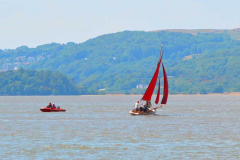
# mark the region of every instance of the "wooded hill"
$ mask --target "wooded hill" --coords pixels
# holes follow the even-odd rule
[[[90,94],[97,94],[94,92],[90,93],[85,90],[85,89],[75,85],[67,76],[59,72],[46,71],[42,71],[28,70],[21,69],[14,71],[10,70],[5,72],[0,72],[0,95],[69,95]]]
[[[21,67],[26,69],[45,70],[58,71],[64,73],[70,78],[74,79],[74,83],[93,91],[93,90],[106,89],[106,93],[141,93],[146,89],[136,89],[136,85],[141,84],[148,84],[155,70],[159,54],[161,43],[164,42],[164,52],[163,61],[169,80],[170,94],[179,93],[205,93],[240,92],[240,63],[240,42],[232,37],[227,31],[216,33],[198,33],[194,34],[164,31],[156,32],[130,31],[125,31],[112,34],[103,35],[89,40],[83,43],[78,44],[71,42],[64,44],[59,44],[55,43],[42,45],[35,48],[29,48],[25,45],[12,50],[8,49],[4,50],[0,50],[0,59],[1,70],[17,69]]]

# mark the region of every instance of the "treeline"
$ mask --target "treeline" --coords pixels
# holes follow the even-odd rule
[[[87,91],[86,88],[81,87],[77,86],[64,74],[59,72],[46,71],[42,71],[28,70],[20,69],[16,71],[14,71],[10,70],[5,72],[0,72],[0,95],[68,95],[89,94],[96,94],[96,92],[94,91]]]

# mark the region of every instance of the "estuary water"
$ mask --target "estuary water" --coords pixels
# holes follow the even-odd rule
[[[134,104],[142,96],[122,95],[106,95],[102,96],[0,96],[0,159],[104,159],[169,159],[240,159],[240,95],[170,95],[169,100],[167,105],[157,111],[157,115],[131,116],[128,112],[132,109]],[[50,101],[68,110],[62,113],[43,113],[38,109],[47,105]]]

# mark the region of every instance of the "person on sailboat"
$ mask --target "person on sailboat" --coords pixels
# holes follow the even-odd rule
[[[144,104],[143,108],[143,112],[146,112],[148,109],[148,103],[149,105],[148,101]]]
[[[52,105],[50,101],[49,104],[47,107],[48,108],[52,108]]]
[[[147,101],[147,108],[150,108],[152,106],[150,101]]]
[[[138,111],[139,109],[139,102],[138,100],[135,104],[135,110]]]

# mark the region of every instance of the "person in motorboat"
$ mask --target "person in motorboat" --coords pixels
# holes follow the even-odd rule
[[[52,107],[54,109],[56,109],[55,104],[53,104]]]
[[[138,111],[139,109],[139,102],[138,100],[135,104],[135,110]]]
[[[48,108],[52,108],[52,105],[50,101],[49,104],[47,107]]]

